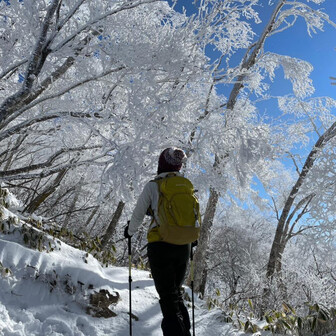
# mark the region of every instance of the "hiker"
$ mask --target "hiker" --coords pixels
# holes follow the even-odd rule
[[[183,150],[174,147],[167,148],[160,154],[158,164],[157,176],[154,180],[147,183],[137,202],[130,221],[126,227],[124,234],[125,238],[129,238],[136,233],[137,229],[141,224],[146,214],[152,214],[152,221],[147,235],[148,241],[148,258],[155,286],[160,298],[160,305],[163,316],[161,326],[164,336],[191,336],[190,331],[191,325],[188,311],[184,303],[181,289],[185,276],[190,253],[190,243],[183,243],[183,239],[176,244],[165,242],[160,235],[159,228],[164,223],[158,223],[160,217],[158,212],[160,195],[159,191],[160,187],[156,181],[161,181],[165,179],[170,179],[171,176],[183,176],[180,172],[183,163],[185,163],[187,158]],[[186,180],[192,185],[189,180],[185,179]]]

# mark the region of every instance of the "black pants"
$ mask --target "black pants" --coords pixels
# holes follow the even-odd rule
[[[161,242],[148,243],[148,256],[152,274],[156,289],[160,297],[160,304],[163,316],[163,320],[161,326],[164,336],[190,336],[189,330],[191,326],[188,311],[184,304],[181,289],[186,272],[190,253],[190,245],[177,245]]]

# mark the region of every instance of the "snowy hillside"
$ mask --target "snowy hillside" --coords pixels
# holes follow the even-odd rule
[[[98,262],[91,255],[85,263],[85,253],[62,243],[59,250],[51,252],[40,252],[23,246],[17,242],[8,240],[8,235],[0,234],[0,259],[2,266],[2,275],[0,279],[0,334],[5,336],[16,335],[43,335],[94,336],[104,335],[125,336],[129,334],[128,300],[128,269],[116,267],[102,268]],[[133,280],[132,289],[133,305],[132,310],[139,320],[133,322],[133,335],[150,335],[157,336],[162,335],[160,328],[161,315],[156,292],[148,271],[133,270]],[[221,323],[218,319],[221,313],[214,311],[209,311],[198,306],[202,303],[198,302],[196,310],[196,327],[197,335],[239,335],[243,334],[234,331],[231,325]],[[103,289],[112,294],[112,298],[120,297],[115,304],[111,304],[110,308],[117,316],[107,318],[88,315],[87,311],[90,306],[90,295]]]
[[[91,255],[70,246],[59,240],[47,235],[24,221],[17,211],[20,204],[6,189],[0,189],[1,211],[2,221],[0,235],[0,336],[98,336],[103,335],[124,336],[129,335],[128,269],[120,267],[104,267]],[[132,311],[135,316],[133,323],[133,335],[156,336],[162,335],[160,327],[161,317],[157,294],[153,282],[148,271],[132,270]],[[232,325],[223,323],[223,314],[217,310],[208,311],[202,301],[196,301],[195,317],[196,321],[196,332],[197,336],[244,335],[234,329]],[[38,241],[37,248],[30,248],[27,240],[32,238]]]

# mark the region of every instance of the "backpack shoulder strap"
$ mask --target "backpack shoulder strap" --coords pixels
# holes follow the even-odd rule
[[[155,177],[155,178],[149,181],[149,182],[153,182],[157,184],[159,193],[160,191],[160,182],[167,177]],[[150,217],[154,218],[154,211],[151,206],[147,209],[146,215],[150,216]]]

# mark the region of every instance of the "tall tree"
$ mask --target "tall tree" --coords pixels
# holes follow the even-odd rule
[[[329,188],[335,182],[330,178],[333,168],[329,166],[325,167],[321,170],[315,169],[316,163],[321,167],[325,161],[329,161],[330,157],[330,150],[335,142],[336,132],[336,122],[331,122],[332,118],[332,114],[325,118],[328,110],[324,104],[320,106],[325,111],[318,116],[321,118],[327,120],[326,124],[329,125],[323,133],[317,130],[317,121],[309,119],[312,123],[312,127],[316,132],[318,138],[306,158],[304,163],[301,168],[295,163],[298,176],[294,184],[285,199],[281,211],[278,211],[278,221],[275,235],[270,253],[267,269],[267,276],[271,277],[276,273],[281,272],[282,266],[282,256],[289,240],[306,231],[312,228],[312,225],[307,223],[298,227],[304,217],[309,213],[313,216],[308,222],[315,222],[317,226],[321,225],[321,227],[328,217],[332,216],[333,210],[329,208],[328,204],[330,203],[324,195],[330,194]],[[306,110],[303,102],[299,101],[297,105],[299,110]],[[336,102],[328,98],[329,108],[336,106]],[[322,131],[325,123],[322,120]],[[325,217],[326,208],[328,213]],[[313,108],[310,103],[309,108]],[[325,206],[322,202],[326,202]]]
[[[30,193],[29,200],[35,193],[48,196],[39,198],[39,211],[46,212],[43,206],[53,205],[62,194],[75,192],[74,188],[66,188],[81,177],[95,189],[96,203],[113,189],[112,198],[132,201],[143,183],[152,173],[147,167],[160,150],[157,145],[164,146],[171,142],[177,142],[190,128],[191,121],[201,114],[201,102],[207,82],[206,56],[200,48],[199,37],[195,34],[193,23],[189,18],[172,10],[166,2],[152,0],[111,2],[103,1],[96,4],[81,0],[75,2],[38,0],[32,4],[21,2],[0,3],[4,19],[0,22],[5,38],[0,40],[2,49],[9,52],[1,55],[0,78],[2,89],[0,93],[0,141],[2,164],[1,178],[22,193]],[[63,197],[58,209],[58,203],[48,210],[55,216],[61,213],[69,213],[63,208],[66,202],[69,209],[74,207],[73,197]],[[59,175],[63,172],[68,175],[46,194],[42,188],[48,179]],[[86,197],[84,190],[76,198],[76,206],[84,205]],[[35,187],[34,180],[40,181]],[[29,31],[32,39],[27,38]]]
[[[224,188],[218,186],[219,181],[225,176],[228,169],[228,163],[239,151],[239,147],[244,141],[237,141],[241,136],[241,130],[242,124],[237,123],[239,118],[252,121],[246,112],[248,105],[248,94],[262,92],[262,82],[259,78],[264,78],[263,71],[274,77],[274,69],[280,65],[284,68],[286,75],[292,82],[294,94],[299,97],[305,97],[313,92],[311,81],[308,77],[312,67],[307,63],[290,57],[265,52],[265,43],[268,38],[293,26],[298,15],[305,19],[308,32],[323,28],[323,21],[330,21],[327,15],[319,10],[315,10],[303,1],[292,2],[284,0],[280,0],[276,4],[268,22],[257,40],[250,43],[238,67],[226,72],[219,66],[226,54],[221,54],[215,65],[208,98],[205,105],[204,113],[198,120],[199,124],[219,109],[217,105],[215,110],[208,109],[211,101],[211,92],[221,83],[229,81],[234,83],[227,100],[221,107],[225,109],[223,124],[220,132],[229,134],[230,140],[211,151],[213,159],[213,167],[208,169],[216,176],[216,182],[211,185],[198,247],[195,256],[195,285],[196,291],[204,292],[206,277],[206,257],[216,208],[219,198],[220,192],[225,192],[225,179],[223,184]],[[236,2],[216,1],[225,7],[239,4],[246,6],[246,2]],[[216,11],[217,7],[213,5],[215,1],[203,1],[202,5],[211,7],[208,11]],[[190,152],[194,151],[192,142],[199,144],[193,131],[190,137]],[[242,166],[237,169],[240,176],[244,174]],[[249,6],[256,5],[258,1],[250,1]],[[217,17],[216,25],[221,20]],[[313,2],[320,4],[319,0]],[[234,11],[239,11],[239,6]],[[239,97],[243,98],[239,102]],[[199,132],[200,136],[204,134]],[[273,66],[269,67],[272,62]]]

